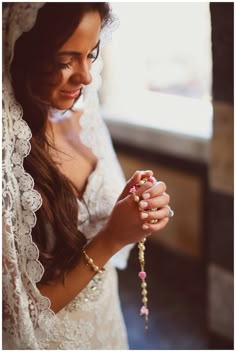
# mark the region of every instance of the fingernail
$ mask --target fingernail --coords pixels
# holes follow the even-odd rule
[[[143,193],[142,196],[143,199],[146,199],[150,198],[150,193]]]
[[[148,217],[148,214],[143,212],[141,214],[141,219],[144,219]]]
[[[140,201],[139,206],[142,208],[146,208],[148,206],[148,202],[142,201]]]
[[[144,224],[143,223],[142,228],[144,230],[146,230],[150,227],[148,225]]]

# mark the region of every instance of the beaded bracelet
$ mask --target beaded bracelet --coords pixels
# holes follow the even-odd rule
[[[103,273],[105,270],[105,268],[100,268],[96,265],[94,263],[93,259],[88,256],[84,248],[83,247],[82,252],[83,252],[86,263],[86,265],[90,266],[93,271],[97,273]]]

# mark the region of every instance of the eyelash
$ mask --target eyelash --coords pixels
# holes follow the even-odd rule
[[[97,58],[99,54],[99,47],[98,47],[93,51],[95,52],[90,53],[88,56],[88,58],[92,59],[92,62],[96,61]]]
[[[70,63],[60,63],[58,64],[61,69],[69,69],[70,67]]]
[[[91,59],[92,59],[92,63],[95,62],[98,57],[99,53],[99,47],[98,47],[95,49],[96,51],[89,54],[88,53],[88,58]],[[69,69],[71,65],[71,63],[69,62],[65,63],[58,63],[58,64],[61,69]]]

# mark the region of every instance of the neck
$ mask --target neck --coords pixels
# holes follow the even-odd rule
[[[47,123],[46,132],[50,140],[54,140],[56,136],[57,137],[61,137],[64,139],[70,139],[72,135],[77,135],[80,131],[80,126],[79,121],[83,111],[79,110],[75,110],[77,111],[69,111],[70,115],[66,117],[54,120],[50,114]]]

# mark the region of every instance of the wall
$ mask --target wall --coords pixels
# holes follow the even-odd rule
[[[152,160],[138,155],[131,152],[129,147],[128,151],[119,151],[118,154],[119,160],[125,173],[127,179],[133,174],[134,170],[144,170],[149,169],[153,170],[157,179],[162,180],[167,184],[168,188],[167,192],[171,195],[171,206],[175,212],[175,216],[164,230],[153,235],[150,240],[158,241],[169,248],[180,253],[197,257],[201,257],[202,223],[202,217],[201,206],[203,199],[202,180],[200,175],[187,173],[179,169],[164,164],[158,157],[158,155],[154,155]]]
[[[119,127],[116,123],[110,121],[108,124],[113,137],[117,144],[118,156],[128,179],[135,169],[153,169],[158,179],[165,180],[168,186],[168,192],[172,195],[171,203],[176,215],[170,222],[169,226],[160,233],[154,235],[151,240],[158,241],[170,248],[181,253],[193,256],[201,261],[207,274],[207,324],[211,341],[211,348],[218,349],[220,338],[225,339],[223,344],[232,346],[233,336],[233,218],[233,132],[234,128],[233,117],[234,112],[233,97],[233,3],[210,3],[212,26],[213,82],[213,107],[214,111],[213,124],[213,137],[209,145],[199,144],[204,148],[199,148],[188,140],[182,143],[170,136],[173,143],[169,143],[169,137],[165,135],[157,135],[156,131],[149,130],[145,132],[145,127],[124,125]],[[190,154],[194,151],[195,157],[202,149],[201,158],[192,158],[192,164],[189,160]],[[191,148],[186,147],[189,142],[191,144]],[[178,157],[174,158],[175,153]]]
[[[234,128],[233,115],[233,24],[234,3],[210,3],[212,26],[213,74],[213,106],[214,110],[213,135],[210,152],[209,178],[210,190],[209,194],[208,259],[208,323],[209,331],[213,334],[212,343],[212,348],[218,348],[215,342],[215,335],[219,335],[233,341],[233,312],[234,308],[233,297],[233,142],[234,138],[233,133]]]

